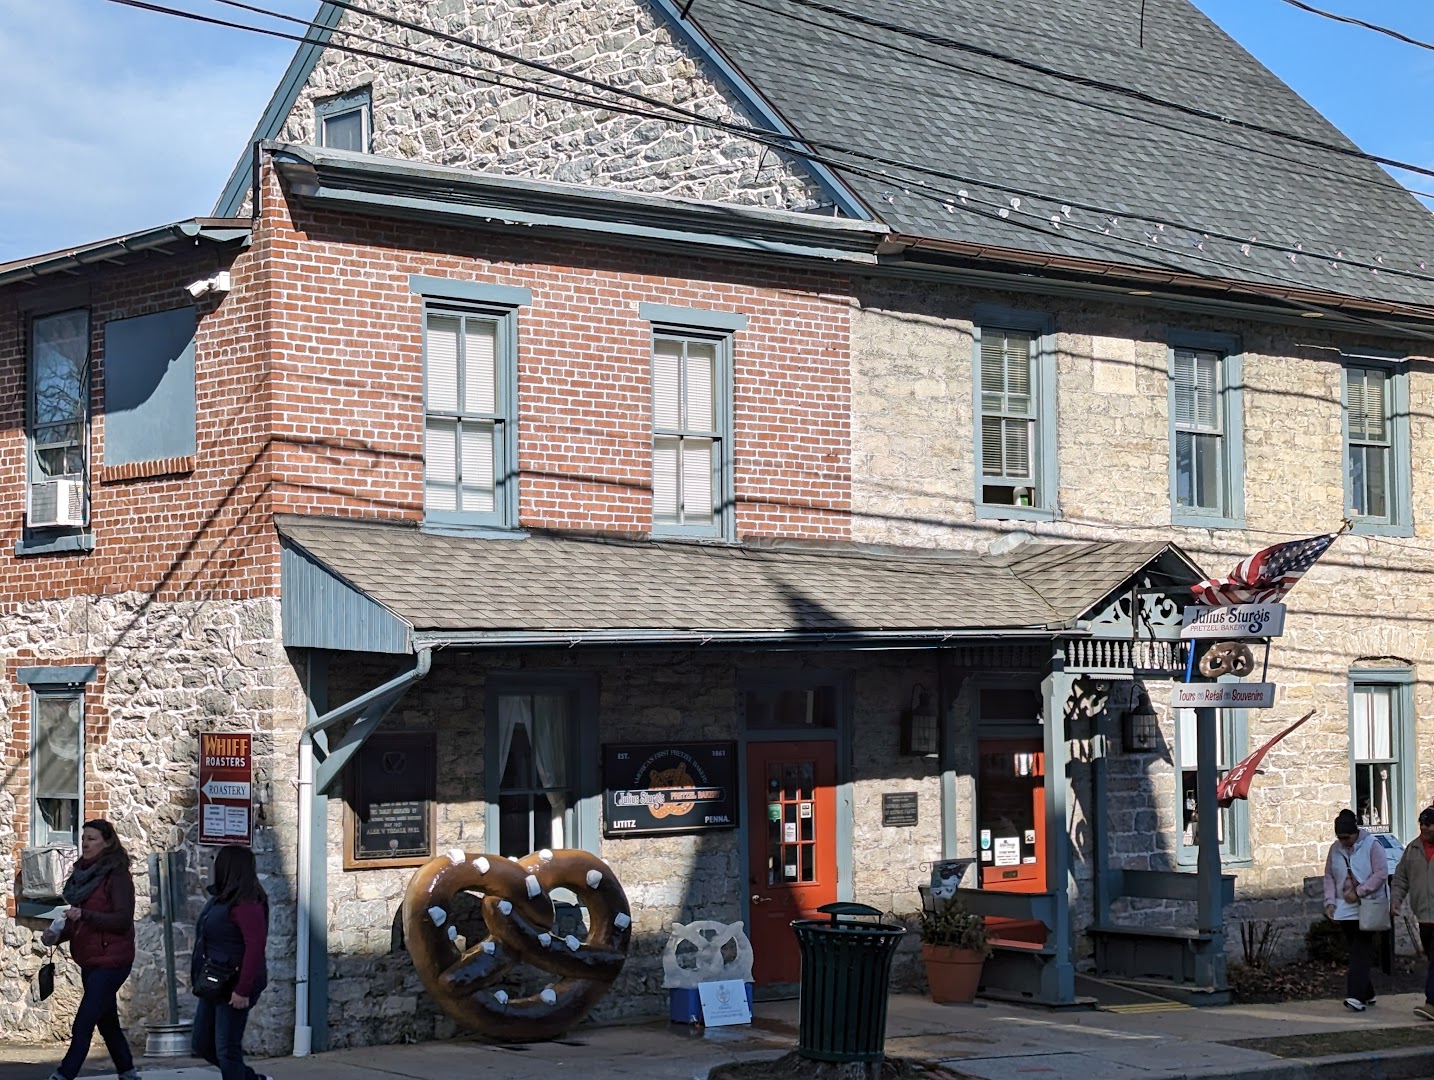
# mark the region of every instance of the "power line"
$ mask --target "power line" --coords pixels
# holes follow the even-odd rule
[[[108,2],[224,28],[237,29],[296,42],[312,44],[380,61],[475,81],[504,89],[588,107],[672,123],[690,123],[738,135],[783,153],[886,182],[900,183],[907,194],[914,185],[928,190],[913,194],[939,202],[951,213],[958,207],[970,213],[982,213],[967,205],[971,197],[963,191],[943,191],[921,181],[904,181],[883,171],[874,170],[820,155],[792,144],[806,141],[788,134],[712,118],[650,97],[651,108],[635,108],[566,90],[520,76],[488,71],[465,61],[448,58],[410,46],[394,45],[350,31],[337,31],[343,36],[442,60],[444,64],[459,63],[470,69],[465,71],[334,42],[320,43],[306,34],[302,36],[170,8],[143,0],[106,0]],[[1148,246],[1135,239],[1070,223],[1069,228],[1102,238],[1085,242],[1094,247],[1112,249],[1107,240],[1140,245],[1147,263],[1170,271],[1212,280],[1228,287],[1232,280],[1182,266],[1154,254]],[[889,163],[895,168],[941,176],[939,171],[830,144],[821,145],[835,148],[833,152]],[[258,14],[306,25],[305,20],[230,0],[219,0]],[[1283,274],[1268,273],[1266,278],[1299,288],[1326,291],[1323,287]],[[1232,270],[1240,264],[1186,254],[1186,259]],[[589,79],[590,84],[623,97],[636,94]],[[1362,264],[1372,270],[1384,269],[1405,277],[1426,278],[1413,272]],[[1297,250],[1250,239],[1249,244],[1297,254]],[[1237,281],[1233,283],[1261,296],[1259,281]],[[1376,319],[1362,318],[1366,322],[1407,334],[1413,332],[1405,327],[1389,327]],[[1047,232],[1032,222],[1013,220],[1020,227]],[[529,64],[521,58],[494,50],[502,58]],[[998,204],[984,203],[996,212],[985,217],[1001,215],[1002,208]],[[545,65],[554,73],[567,77],[563,69]],[[1058,197],[1034,193],[1030,195],[1055,201]],[[413,23],[409,27],[428,34],[428,29]],[[1199,231],[1190,225],[1174,222],[1176,227]],[[997,186],[973,178],[971,182],[990,187]],[[1306,310],[1319,310],[1312,305],[1293,304]],[[459,37],[455,42],[467,46],[475,44]],[[1286,298],[1275,296],[1283,303],[1293,303]],[[1306,257],[1322,257],[1306,252]]]
[[[1345,146],[1235,117],[1159,96],[1131,87],[1064,71],[1044,64],[947,36],[894,23],[837,7],[818,0],[787,0],[793,4],[874,29],[1005,64],[1046,77],[1119,96],[1229,126],[1282,139],[1349,158],[1365,160],[1434,178],[1434,169],[1367,152],[1351,145]],[[758,0],[735,0],[742,4],[784,18],[787,14]],[[867,43],[881,45],[880,41]]]
[[[1411,37],[1393,29],[1352,17],[1323,10],[1297,0],[1283,0],[1284,3],[1301,10],[1333,21],[1366,29],[1389,37],[1401,42],[1427,50],[1434,51],[1434,44]]]

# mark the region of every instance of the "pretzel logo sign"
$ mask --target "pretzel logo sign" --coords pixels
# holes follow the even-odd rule
[[[1221,641],[1212,645],[1200,659],[1199,666],[1202,675],[1211,678],[1218,678],[1224,675],[1231,674],[1242,678],[1252,672],[1254,667],[1254,657],[1249,647],[1237,641]]]
[[[556,1037],[576,1025],[599,1000],[621,970],[630,947],[631,915],[624,891],[606,863],[583,850],[543,851],[515,860],[495,855],[471,855],[455,850],[427,863],[415,873],[406,891],[403,918],[406,945],[424,985],[449,1016],[487,1036],[506,1041],[536,1041]],[[462,891],[480,892],[487,936],[460,951],[450,914],[454,898]],[[589,930],[586,939],[553,934],[555,909],[550,894],[555,887],[571,889],[588,912]],[[520,961],[552,974],[556,978],[537,994],[514,998],[496,984]]]

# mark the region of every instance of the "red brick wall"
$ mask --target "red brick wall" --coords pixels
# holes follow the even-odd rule
[[[740,537],[846,538],[850,535],[849,338],[848,283],[844,278],[665,254],[630,253],[594,246],[466,232],[305,211],[291,212],[273,170],[264,170],[261,228],[283,260],[274,264],[274,510],[414,518],[422,517],[422,299],[409,290],[410,273],[530,288],[534,301],[517,314],[520,521],[523,526],[646,534],[650,531],[650,325],[637,317],[640,302],[740,312],[749,322],[734,340],[733,430],[737,529]]]
[[[145,470],[129,467],[109,473],[103,468],[106,322],[193,304],[183,286],[229,264],[230,258],[210,247],[168,256],[155,255],[129,266],[96,268],[54,284],[0,289],[0,590],[10,603],[138,590],[162,600],[238,598],[274,592],[277,583],[276,548],[264,506],[268,397],[263,345],[264,278],[256,273],[259,252],[246,253],[233,263],[235,288],[227,297],[200,302],[196,347],[197,453],[193,459],[172,459]],[[15,556],[26,505],[26,378],[31,316],[78,307],[89,308],[91,331],[91,520],[96,546],[91,553]]]

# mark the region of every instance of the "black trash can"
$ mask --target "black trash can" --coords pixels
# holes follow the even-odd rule
[[[888,1007],[888,990],[892,958],[906,928],[883,923],[857,922],[852,918],[880,918],[880,910],[856,903],[833,903],[817,909],[830,916],[829,920],[807,919],[793,921],[801,955],[800,1008],[798,1053],[805,1058],[831,1062],[869,1062],[882,1060]]]

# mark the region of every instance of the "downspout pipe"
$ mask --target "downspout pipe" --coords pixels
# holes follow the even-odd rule
[[[307,725],[301,734],[299,749],[297,870],[295,1005],[293,1057],[305,1057],[311,1053],[313,1030],[309,1015],[309,959],[310,955],[313,843],[314,735],[358,715],[371,704],[385,697],[402,694],[409,686],[425,677],[431,669],[431,648],[417,651],[413,668],[350,702],[317,718]]]

